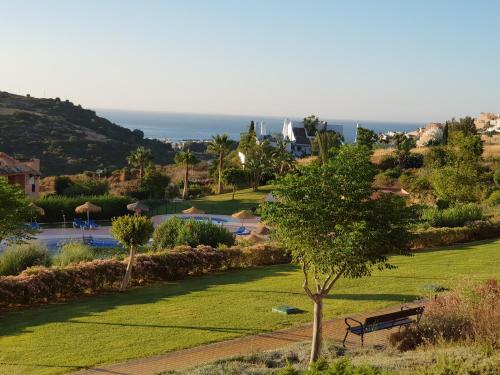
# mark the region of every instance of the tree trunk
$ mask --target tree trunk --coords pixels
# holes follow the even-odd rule
[[[314,314],[313,331],[311,351],[310,359],[310,363],[316,362],[321,354],[322,338],[322,324],[323,312],[322,314],[323,305],[322,296],[317,295],[314,301]]]
[[[218,187],[217,194],[221,194],[222,190],[222,176],[223,158],[223,153],[220,153],[219,157],[218,170]]]
[[[184,200],[188,198],[188,179],[189,169],[189,165],[186,165],[185,175],[184,182],[183,192],[182,197]]]
[[[234,184],[232,187],[232,198],[233,202],[235,198],[235,193],[236,189]]]
[[[121,291],[125,290],[128,286],[131,278],[133,265],[135,260],[135,246],[131,245],[129,259],[125,275],[122,281],[122,283],[120,289]]]

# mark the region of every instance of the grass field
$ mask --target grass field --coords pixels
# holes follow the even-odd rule
[[[125,293],[117,293],[86,298],[79,301],[29,309],[3,314],[0,318],[0,374],[52,374],[69,372],[78,368],[104,363],[117,362],[256,333],[305,323],[311,320],[311,304],[301,289],[302,275],[292,264],[234,271],[176,282],[135,289]],[[449,286],[466,279],[500,278],[500,240],[496,240],[417,253],[414,257],[394,257],[392,262],[399,267],[391,271],[376,272],[372,277],[354,280],[340,280],[324,306],[327,319],[357,312],[371,311],[413,299],[426,293],[423,289],[426,284],[437,284]],[[285,316],[271,312],[271,307],[283,304],[292,305],[305,310],[303,314]]]
[[[222,214],[229,215],[241,210],[256,207],[263,202],[265,196],[271,192],[272,187],[268,185],[259,187],[259,190],[255,192],[251,189],[240,190],[236,192],[234,201],[232,198],[232,193],[226,193],[218,195],[211,195],[196,199],[172,203],[174,202],[169,203],[166,212],[171,213],[178,213],[184,209],[194,206],[205,211],[207,214]],[[161,208],[162,212],[165,213],[165,208]]]

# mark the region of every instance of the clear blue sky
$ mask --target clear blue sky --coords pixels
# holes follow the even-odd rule
[[[185,112],[297,116],[314,113],[326,118],[349,119],[428,121],[488,111],[500,112],[500,1],[383,1],[303,1],[279,0],[245,1],[190,0],[172,1],[22,1],[0,0],[0,90],[39,96],[67,98],[86,107]]]

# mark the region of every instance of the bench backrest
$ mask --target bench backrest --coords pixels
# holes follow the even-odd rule
[[[367,326],[373,325],[378,323],[391,322],[412,316],[421,315],[424,309],[423,307],[412,308],[406,309],[396,312],[375,316],[370,317],[366,318],[364,325]]]

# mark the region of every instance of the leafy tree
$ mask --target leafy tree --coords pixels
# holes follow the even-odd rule
[[[460,132],[467,136],[473,135],[477,135],[477,130],[472,117],[468,116],[457,120],[453,117],[452,120],[445,122],[448,127],[448,133],[455,132]]]
[[[263,204],[263,219],[274,227],[273,236],[287,248],[291,250],[294,261],[301,265],[304,276],[303,289],[314,305],[313,337],[310,361],[315,363],[320,353],[322,338],[322,318],[323,300],[341,277],[356,278],[370,275],[374,266],[381,269],[394,267],[389,263],[388,256],[393,253],[408,254],[408,245],[410,238],[408,226],[412,216],[403,199],[391,194],[384,195],[378,200],[371,200],[372,185],[376,170],[370,161],[370,152],[364,147],[347,145],[341,147],[338,153],[325,164],[313,163],[300,169],[298,174],[285,176],[279,179],[273,192],[277,201]]]
[[[152,163],[153,159],[153,154],[151,150],[144,147],[140,146],[127,157],[127,161],[129,165],[135,168],[139,168],[139,178],[142,180],[145,168]]]
[[[372,130],[368,129],[358,126],[356,132],[356,143],[359,145],[364,146],[371,150],[376,142],[378,141],[378,137],[376,133]]]
[[[70,187],[74,184],[72,180],[69,177],[65,176],[57,176],[54,181],[54,189],[56,194],[58,195],[62,195],[66,189]]]
[[[280,176],[288,172],[293,169],[294,169],[296,162],[294,158],[288,150],[287,146],[289,142],[286,140],[279,140],[276,145],[271,152],[273,167],[274,165],[275,175]]]
[[[225,157],[229,152],[231,148],[231,143],[232,143],[227,134],[218,135],[214,136],[212,140],[208,146],[208,152],[217,156],[218,162],[218,169],[217,171],[218,175],[218,179],[217,194],[221,194],[222,190],[222,183],[223,179],[222,177],[222,173],[224,162]]]
[[[21,240],[30,238],[31,231],[24,226],[25,223],[29,221],[33,214],[33,209],[30,205],[30,201],[18,185],[12,185],[8,183],[7,179],[0,177],[0,241],[7,239],[12,242],[16,242]]]
[[[232,167],[225,169],[222,173],[222,177],[225,182],[226,183],[232,186],[232,201],[235,197],[235,193],[236,189],[240,187],[245,185],[248,181],[248,175],[244,169]]]
[[[160,199],[164,198],[167,194],[166,190],[170,182],[170,177],[161,173],[153,167],[146,168],[146,170],[144,179],[141,182],[141,187],[148,195],[150,199]]]
[[[314,115],[310,115],[310,116],[304,118],[303,120],[304,126],[309,136],[313,136],[316,135],[319,123],[319,118]]]
[[[313,142],[313,146],[318,152],[322,163],[326,163],[329,158],[333,155],[334,151],[338,149],[341,146],[344,139],[342,135],[336,132],[332,131],[321,131],[317,132],[316,136]]]
[[[251,120],[249,127],[249,131],[251,134],[251,132],[255,133],[256,132],[255,128],[255,124],[253,120]]]
[[[142,139],[144,138],[144,132],[142,130],[138,129],[135,129],[131,132],[134,134],[139,138]]]
[[[406,160],[410,154],[411,149],[415,147],[416,143],[414,139],[409,137],[403,133],[397,133],[394,137],[396,149],[396,156],[398,159],[398,163],[401,168],[404,168]]]
[[[256,144],[253,148],[248,150],[245,163],[244,168],[247,172],[249,176],[251,187],[256,192],[264,175],[271,172],[272,166],[271,162],[272,158],[271,156],[273,148],[270,146],[268,141],[264,141],[264,142],[260,144]]]
[[[175,156],[175,161],[177,164],[185,167],[184,184],[182,196],[183,199],[187,199],[189,194],[189,167],[198,163],[199,161],[195,155],[192,151],[188,150],[189,151],[184,151],[178,152]]]
[[[126,272],[122,281],[121,290],[125,289],[128,287],[132,273],[137,247],[147,243],[152,234],[154,229],[151,220],[145,216],[136,216],[126,215],[116,218],[114,218],[112,222],[111,233],[113,237],[126,247],[130,249],[130,252]]]
[[[247,154],[257,146],[257,138],[255,130],[250,129],[247,133],[242,133],[240,137],[240,140],[238,148],[239,151],[246,155]]]

